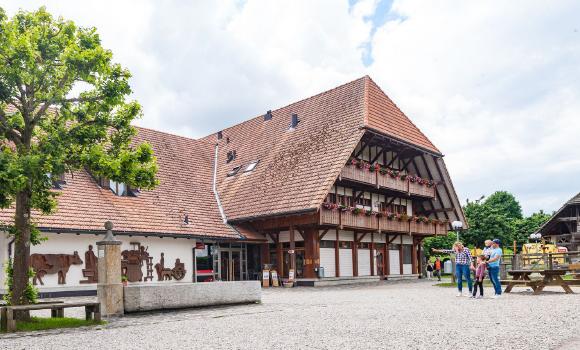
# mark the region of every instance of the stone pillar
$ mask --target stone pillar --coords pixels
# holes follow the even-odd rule
[[[107,233],[103,241],[97,242],[98,252],[98,279],[97,292],[98,300],[101,304],[101,313],[104,317],[111,316],[124,315],[123,292],[123,287],[121,279],[121,242],[115,239],[112,232],[113,225],[110,221],[106,221],[105,226]]]

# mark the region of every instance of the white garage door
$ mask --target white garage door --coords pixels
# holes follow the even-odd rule
[[[335,248],[320,248],[320,266],[324,268],[324,277],[336,277],[335,252]]]
[[[352,249],[347,248],[345,249],[340,248],[339,251],[340,274],[341,277],[344,277],[353,276],[352,255]]]
[[[371,275],[370,266],[370,253],[369,249],[359,249],[358,252],[358,275],[361,276],[369,276]]]
[[[400,275],[400,265],[399,254],[399,250],[389,250],[389,265],[390,269],[389,270],[391,275]]]
[[[403,273],[406,274],[412,274],[412,264],[403,264]]]

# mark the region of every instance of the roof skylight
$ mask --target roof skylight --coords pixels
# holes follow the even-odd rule
[[[234,167],[230,172],[228,172],[227,176],[229,177],[233,176],[237,174],[241,168],[241,166],[236,166],[238,167]]]
[[[254,170],[259,162],[260,161],[254,161],[250,163],[246,166],[246,167],[244,171],[245,172],[249,172]]]

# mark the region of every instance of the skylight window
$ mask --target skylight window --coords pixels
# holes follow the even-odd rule
[[[256,167],[259,161],[254,161],[247,165],[244,171],[245,172],[249,172],[253,171]]]
[[[227,176],[229,177],[233,176],[237,174],[241,168],[241,166],[238,166],[234,168],[229,172],[228,172]]]

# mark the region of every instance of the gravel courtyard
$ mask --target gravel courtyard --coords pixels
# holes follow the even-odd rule
[[[410,349],[468,349],[479,348],[496,349],[502,347],[513,349],[580,349],[580,295],[566,295],[555,289],[540,296],[533,296],[522,288],[516,288],[514,293],[505,295],[500,299],[481,299],[457,298],[455,289],[436,287],[427,281],[383,282],[370,285],[317,288],[271,289],[264,291],[262,304],[132,315],[112,320],[107,325],[96,328],[49,331],[33,335],[23,333],[0,336],[0,349],[259,349],[282,348],[347,349],[355,348]],[[81,317],[81,310],[74,310]]]

